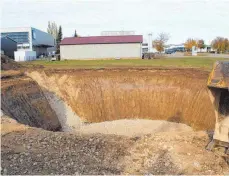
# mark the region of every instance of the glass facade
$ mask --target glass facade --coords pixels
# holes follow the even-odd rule
[[[7,33],[1,33],[2,36],[7,36],[14,40],[19,44],[25,43],[29,43],[30,39],[29,41],[29,32],[9,32]]]
[[[34,30],[32,30],[32,39],[35,40],[36,38],[36,34]]]
[[[29,49],[30,47],[29,46],[25,46],[17,45],[17,49]]]

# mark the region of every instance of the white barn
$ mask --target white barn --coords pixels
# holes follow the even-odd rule
[[[61,41],[60,46],[60,52],[61,60],[82,59],[108,59],[119,58],[123,59],[134,58],[141,58],[142,54],[142,48],[143,36],[141,35],[123,35],[121,36],[101,36],[79,37],[75,37],[65,38]]]

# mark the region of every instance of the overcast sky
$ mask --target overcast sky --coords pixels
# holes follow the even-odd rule
[[[62,25],[64,36],[72,36],[76,28],[78,34],[82,36],[95,35],[100,35],[101,31],[112,30],[132,30],[136,32],[136,34],[143,34],[145,39],[148,39],[147,34],[151,32],[153,33],[153,38],[155,38],[158,33],[165,32],[170,34],[170,39],[168,43],[183,43],[188,37],[197,38],[203,38],[208,44],[214,37],[218,36],[229,37],[229,0],[1,0],[1,27],[24,27],[31,26],[46,31],[48,21],[55,21],[58,25]]]

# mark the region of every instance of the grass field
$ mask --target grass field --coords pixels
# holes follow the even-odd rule
[[[160,59],[144,60],[140,59],[120,60],[77,60],[55,61],[47,61],[41,60],[26,62],[21,63],[25,66],[30,67],[43,65],[46,68],[62,68],[66,69],[79,68],[110,68],[115,67],[113,68],[126,67],[171,67],[186,68],[184,67],[193,68],[199,68],[205,70],[211,70],[213,63],[218,60],[225,60],[229,61],[229,59],[219,58],[194,57],[186,57],[182,58],[166,58]]]

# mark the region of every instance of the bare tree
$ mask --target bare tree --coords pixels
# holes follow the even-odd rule
[[[58,30],[58,28],[55,22],[50,22],[49,20],[48,25],[47,32],[52,35],[55,40],[57,40]]]
[[[161,33],[157,35],[159,36],[154,40],[153,41],[153,46],[157,51],[161,53],[163,50],[164,52],[165,45],[169,39],[169,35],[165,33]]]
[[[205,48],[206,44],[205,46],[205,43],[203,39],[201,39],[197,41],[197,46],[200,50]]]

